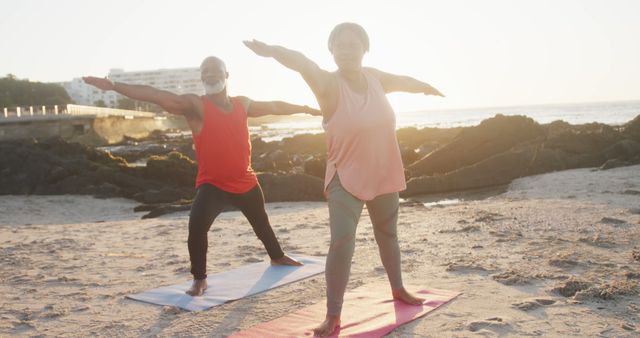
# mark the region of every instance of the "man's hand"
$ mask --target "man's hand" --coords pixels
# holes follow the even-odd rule
[[[86,77],[83,77],[84,82],[88,84],[96,87],[102,90],[113,90],[115,86],[113,81],[109,79],[105,78],[101,78],[90,76]]]
[[[435,88],[428,84],[426,84],[426,87],[424,91],[422,92],[426,95],[431,95],[445,97],[442,93]]]
[[[322,116],[322,114],[320,110],[316,109],[310,107],[305,105],[304,107],[304,111],[303,112],[310,115],[317,116]]]
[[[255,53],[260,56],[267,57],[273,57],[273,48],[270,46],[260,41],[253,39],[252,41],[248,41],[248,40],[243,41],[244,44]]]

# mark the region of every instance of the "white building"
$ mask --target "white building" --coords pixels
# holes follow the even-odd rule
[[[126,72],[121,69],[111,69],[107,77],[114,81],[132,84],[140,84],[149,85],[164,90],[170,91],[177,94],[186,94],[188,93],[200,95],[204,93],[204,89],[201,82],[200,70],[197,66],[192,68],[162,69],[155,70],[137,71]]]
[[[185,94],[189,93],[200,95],[204,93],[204,89],[201,82],[200,75],[200,70],[198,67],[188,68],[163,69],[127,72],[121,69],[112,69],[109,71],[108,78],[114,81],[131,84],[140,84],[152,86],[156,88],[169,91],[178,94]],[[68,93],[72,100],[79,104],[88,105],[94,105],[101,100],[109,107],[117,107],[118,101],[122,96],[113,91],[108,91],[104,92],[92,86],[85,84],[81,78],[77,78],[69,82],[61,83]]]
[[[117,94],[113,92],[105,92],[92,86],[88,85],[80,78],[76,78],[72,80],[73,81],[60,83],[63,86],[70,97],[75,103],[82,105],[94,106],[97,102],[101,100],[109,107],[117,107]]]

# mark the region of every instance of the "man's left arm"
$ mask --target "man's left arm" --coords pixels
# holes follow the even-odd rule
[[[268,115],[290,115],[300,113],[304,113],[312,115],[321,116],[321,112],[317,109],[312,108],[308,106],[302,106],[280,101],[252,101],[246,98],[245,103],[248,117],[258,117]]]

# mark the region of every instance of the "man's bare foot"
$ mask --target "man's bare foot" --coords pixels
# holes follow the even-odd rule
[[[326,320],[317,327],[313,329],[314,336],[319,337],[325,337],[333,334],[336,329],[340,326],[340,316],[336,316],[326,315]]]
[[[186,292],[188,294],[192,296],[193,297],[202,296],[207,288],[208,287],[206,279],[194,279],[192,285]]]
[[[400,288],[402,289],[392,290],[392,292],[393,298],[401,301],[408,304],[413,305],[421,305],[425,300],[425,299],[417,297],[409,293],[405,288]]]
[[[292,258],[285,254],[283,257],[276,259],[272,259],[270,264],[274,266],[281,265],[297,266],[301,266],[304,264]]]

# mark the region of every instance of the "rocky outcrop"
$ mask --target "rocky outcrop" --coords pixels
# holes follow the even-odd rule
[[[401,194],[407,196],[481,188],[509,184],[514,178],[560,170],[589,167],[600,167],[604,169],[640,163],[640,142],[634,140],[640,130],[640,119],[637,118],[620,128],[598,123],[573,126],[563,121],[558,121],[545,125],[540,125],[525,116],[498,116],[484,121],[479,126],[465,129],[450,143],[432,152],[410,166],[411,177],[407,183],[407,190]]]
[[[146,166],[129,166],[126,160],[96,149],[75,143],[69,143],[61,139],[51,139],[28,142],[4,142],[0,144],[0,194],[73,194],[92,195],[100,197],[125,197],[147,204],[164,204],[193,198],[195,177],[197,173],[197,164],[188,157],[178,152],[171,152],[166,155],[149,157]],[[259,175],[267,201],[305,201],[322,199],[322,180],[311,175],[286,173],[277,175],[267,173]]]
[[[302,201],[320,201],[324,200],[323,191],[323,180],[314,176],[303,174],[281,174],[263,173],[258,175],[259,182],[263,189],[266,202]]]
[[[479,126],[464,129],[450,142],[407,167],[412,177],[447,173],[454,170],[482,161],[492,156],[506,151],[521,143],[543,137],[544,131],[542,127],[530,118],[522,116],[509,116],[497,115],[496,117],[482,121]]]
[[[497,115],[474,127],[445,129],[429,128],[406,128],[398,130],[397,135],[403,161],[407,170],[407,190],[401,193],[404,197],[422,194],[439,193],[504,185],[519,177],[572,168],[597,167],[604,169],[640,163],[640,115],[620,128],[597,123],[571,125],[561,120],[542,125],[527,117]],[[101,197],[125,197],[141,202],[150,212],[149,217],[174,210],[186,210],[195,193],[194,186],[197,169],[190,137],[168,137],[161,133],[155,133],[148,139],[128,139],[113,153],[126,155],[126,159],[108,152],[59,139],[7,142],[0,143],[0,194],[83,194]],[[258,176],[267,202],[292,201],[324,201],[323,185],[326,163],[326,142],[323,134],[295,135],[279,141],[265,142],[259,138],[252,138],[252,165]],[[129,165],[127,159],[147,162],[142,166]],[[134,149],[141,145],[142,149],[136,155]]]

